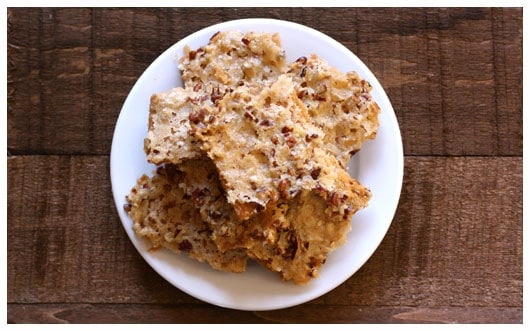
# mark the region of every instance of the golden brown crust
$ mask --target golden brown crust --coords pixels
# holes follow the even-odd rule
[[[274,81],[281,72],[285,71],[285,53],[280,46],[278,36],[274,34],[250,32],[245,33],[233,31],[219,32],[210,40],[209,44],[196,50],[186,49],[185,54],[179,61],[179,65],[184,83],[184,87],[177,87],[169,91],[154,94],[151,98],[148,128],[148,134],[144,141],[144,149],[146,153],[148,162],[158,165],[165,163],[178,164],[185,160],[201,156],[201,152],[189,134],[189,111],[199,104],[213,106],[215,102],[231,89],[239,85],[249,82],[264,84]]]
[[[237,238],[237,234],[241,232],[238,228],[240,224],[233,206],[227,203],[225,194],[219,179],[218,173],[212,161],[206,157],[202,159],[188,160],[179,165],[178,168],[183,174],[179,186],[191,198],[190,200],[199,211],[204,221],[209,225],[212,232],[212,238],[222,252],[231,249],[232,244],[225,244],[228,242],[233,243]]]
[[[355,72],[343,73],[331,66],[323,59],[314,54],[309,57],[302,57],[290,64],[287,73],[293,80],[296,86],[297,95],[306,106],[313,123],[325,132],[324,141],[326,149],[336,156],[340,163],[345,167],[351,156],[357,152],[366,140],[375,138],[378,126],[379,107],[370,94],[372,88],[370,84]]]
[[[328,206],[329,202],[326,196],[322,197],[317,191],[304,191],[290,201],[280,201],[273,207],[258,216],[245,230],[245,234],[240,237],[247,238],[243,246],[247,249],[248,255],[269,269],[280,274],[283,280],[291,280],[298,284],[304,284],[317,277],[319,270],[325,262],[328,255],[345,242],[346,236],[350,229],[350,218],[341,216],[329,212]]]
[[[232,31],[221,31],[212,36],[208,44],[195,50],[185,48],[185,54],[180,60],[179,68],[185,87],[190,88],[201,89],[207,93],[217,90],[223,91],[227,88],[232,88],[244,82],[259,82],[266,85],[270,81],[274,81],[278,75],[285,70],[285,51],[281,48],[278,34]]]
[[[190,160],[180,165],[179,169],[183,172],[183,178],[180,182],[184,191],[188,192],[203,218],[212,231],[212,238],[221,251],[230,251],[236,249],[245,249],[248,255],[269,269],[280,274],[284,280],[291,280],[298,284],[305,284],[318,275],[318,271],[325,262],[328,255],[343,243],[349,230],[352,215],[367,204],[371,193],[345,172],[321,172],[322,181],[328,188],[333,182],[333,191],[320,186],[310,190],[303,189],[291,199],[281,199],[268,205],[266,209],[246,220],[239,220],[232,205],[226,201],[215,167],[210,160]]]
[[[307,111],[296,96],[291,79],[286,76],[281,76],[271,86],[256,88],[241,86],[224,95],[215,108],[206,106],[192,112],[191,131],[201,148],[216,165],[229,203],[237,206],[238,217],[246,219],[258,212],[260,208],[246,208],[251,205],[264,207],[280,198],[286,198],[303,188],[310,188],[314,181],[310,173],[320,167],[319,160],[314,158],[313,150],[321,146],[322,131],[311,124]]]
[[[193,259],[208,263],[215,269],[234,272],[243,272],[246,267],[247,256],[244,251],[240,249],[221,252],[212,240],[210,227],[203,220],[195,206],[191,203],[190,198],[178,185],[181,175],[177,170],[170,166],[159,168],[153,177],[141,176],[127,197],[128,203],[125,207],[133,222],[133,229],[137,235],[148,239],[151,243],[153,249],[165,247],[179,254],[183,252]]]

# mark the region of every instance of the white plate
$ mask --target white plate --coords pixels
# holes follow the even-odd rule
[[[117,121],[111,149],[110,167],[113,195],[121,221],[130,239],[144,259],[166,280],[181,290],[201,300],[223,307],[245,310],[268,310],[284,308],[303,303],[323,295],[341,284],[357,271],[375,251],[385,235],[392,221],[400,195],[403,173],[403,154],[401,137],[394,111],[382,87],[370,70],[343,45],[316,30],[290,22],[268,19],[242,19],[210,26],[179,41],[163,53],[146,69],[128,95]],[[150,94],[167,90],[182,84],[177,67],[177,59],[183,55],[183,46],[188,45],[193,49],[205,45],[216,31],[230,30],[278,32],[289,61],[314,53],[328,60],[330,64],[343,71],[355,70],[373,85],[373,96],[381,108],[379,131],[375,140],[367,142],[350,163],[350,174],[372,190],[373,196],[368,207],[355,215],[352,220],[352,229],[346,244],[331,254],[320,271],[320,277],[303,286],[298,286],[288,282],[282,282],[279,276],[253,263],[249,263],[247,271],[241,274],[235,274],[215,271],[206,264],[163,250],[149,252],[147,243],[142,239],[137,238],[132,230],[131,221],[123,209],[125,197],[142,173],[152,174],[153,166],[147,163],[143,148],[143,140],[146,135]]]

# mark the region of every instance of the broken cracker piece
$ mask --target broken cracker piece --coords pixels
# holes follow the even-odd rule
[[[230,251],[236,249],[245,249],[248,255],[269,269],[280,274],[285,281],[291,280],[298,284],[304,284],[318,276],[318,272],[329,254],[344,243],[350,228],[351,217],[359,210],[367,206],[370,196],[370,191],[352,178],[341,168],[337,171],[324,171],[320,174],[323,185],[310,190],[303,189],[292,199],[281,199],[268,205],[266,209],[246,220],[239,220],[233,207],[225,198],[217,172],[210,159],[187,161],[178,166],[183,175],[180,184],[183,190],[187,192],[196,207],[212,231],[212,239],[221,251]]]
[[[221,252],[211,238],[211,231],[200,215],[196,207],[190,202],[190,198],[178,185],[181,174],[172,166],[157,168],[157,173],[150,177],[146,175],[141,176],[126,198],[128,203],[125,207],[133,222],[133,228],[136,234],[149,240],[152,244],[153,249],[165,247],[177,253],[185,253],[190,257],[199,261],[208,263],[215,269],[234,272],[243,272],[246,267],[247,256],[244,250],[238,249]]]
[[[268,203],[295,195],[301,188],[311,188],[316,185],[314,178],[321,167],[318,159],[314,159],[313,150],[322,146],[322,138],[324,134],[321,129],[311,124],[307,111],[296,95],[292,81],[289,77],[282,75],[269,87],[251,85],[238,87],[223,96],[215,108],[207,105],[194,110],[190,114],[191,134],[200,143],[200,147],[216,165],[229,203],[233,204],[240,219],[246,219],[264,209]]]
[[[185,54],[179,61],[179,67],[185,88],[200,89],[209,94],[216,90],[221,92],[228,88],[232,88],[250,82],[259,82],[265,85],[274,80],[286,69],[285,52],[281,47],[278,33],[229,31],[220,31],[212,36],[207,45],[193,50],[188,47],[184,48]]]
[[[325,131],[324,141],[326,149],[336,156],[342,166],[345,168],[351,156],[361,149],[363,143],[369,139],[374,139],[379,125],[378,118],[380,109],[370,93],[372,89],[370,84],[356,73],[352,71],[344,73],[329,65],[327,61],[314,54],[308,57],[301,57],[288,66],[287,73],[292,79],[296,86],[297,95],[307,108],[313,124]]]

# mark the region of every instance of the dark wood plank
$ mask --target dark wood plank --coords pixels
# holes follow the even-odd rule
[[[231,19],[250,17],[271,17],[302,23],[328,34],[349,47],[369,66],[384,86],[393,104],[400,123],[407,155],[443,155],[522,156],[522,8],[419,8],[415,9],[397,8],[185,8],[169,9],[147,8],[132,9],[78,8],[8,8],[8,149],[11,155],[30,154],[109,154],[115,121],[127,94],[141,73],[161,52],[184,36],[208,25]]]
[[[130,304],[126,305],[105,304],[16,304],[9,306],[9,316],[8,323],[33,323],[37,320],[41,323],[106,323],[110,324],[119,323],[267,323],[266,319],[255,315],[251,312],[239,311],[201,304],[161,305]]]
[[[407,323],[428,323],[432,324],[449,323],[522,323],[522,308],[510,307],[495,308],[485,307],[421,307],[391,306],[385,305],[377,306],[303,305],[283,310],[266,312],[255,312],[256,315],[268,321],[276,323],[390,323],[394,324]]]
[[[109,158],[105,156],[23,156],[8,158],[8,180],[8,253],[9,269],[7,297],[10,302],[171,302],[195,302],[195,300],[174,288],[155,273],[143,260],[131,244],[117,216],[112,197],[109,174]]]
[[[435,308],[439,307],[522,308],[522,157],[461,157],[453,158],[407,157],[402,195],[396,216],[383,242],[368,262],[352,277],[336,289],[311,303],[325,306],[370,307],[390,306]],[[8,242],[7,293],[8,303],[26,304],[35,303],[119,303],[201,304],[196,300],[172,287],[146,265],[127,238],[115,211],[111,193],[107,156],[16,156],[8,158]]]
[[[405,174],[400,203],[392,225],[379,248],[357,276],[352,278],[345,284],[343,300],[348,303],[367,304],[391,302],[405,306],[518,306],[522,305],[522,247],[523,229],[522,206],[522,158],[442,158],[406,157]]]
[[[9,57],[8,80],[10,87],[10,94],[8,114],[8,148],[15,153],[20,149],[19,144],[24,143],[23,153],[78,153],[87,152],[92,144],[89,133],[92,109],[90,91],[92,83],[90,79],[91,67],[90,55],[91,51],[90,10],[82,9],[69,11],[49,8],[35,9],[10,9],[8,15],[10,35],[8,50]]]
[[[357,34],[358,42],[357,53],[375,73],[385,88],[392,102],[401,126],[406,155],[521,155],[522,146],[522,109],[522,40],[521,11],[509,9],[462,8],[454,9],[430,9],[399,10],[388,14],[387,18],[374,19],[369,9],[364,9],[363,15],[357,14],[359,22],[354,26],[361,29]],[[504,59],[510,57],[509,63]]]
[[[129,305],[99,304],[12,304],[7,307],[9,323],[106,323],[110,324],[119,323],[227,323],[367,323],[490,323],[494,321],[501,323],[522,323],[522,308],[484,308],[480,307],[464,308],[459,307],[429,308],[397,307],[385,306],[379,307],[306,305],[276,311],[256,312],[239,311],[204,305],[145,305],[133,304]]]
[[[514,121],[522,121],[522,64],[521,60],[522,48],[522,41],[516,42],[517,31],[522,31],[519,19],[513,16],[518,14],[512,11],[501,9],[493,9],[492,21],[494,25],[493,32],[493,43],[495,75],[494,74],[495,87],[496,129],[498,133],[498,150],[510,150],[514,152],[521,149],[522,145],[522,127]],[[512,67],[514,63],[518,65]]]

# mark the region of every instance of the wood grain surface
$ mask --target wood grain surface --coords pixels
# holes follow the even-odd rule
[[[8,8],[7,137],[7,323],[523,323],[523,280],[522,21],[522,8],[149,8]],[[405,155],[404,181],[399,205],[390,229],[376,252],[357,273],[331,292],[305,304],[277,311],[249,312],[221,308],[202,302],[175,288],[154,272],[134,249],[119,220],[112,196],[109,174],[109,154],[115,122],[127,94],[139,76],[160,53],[184,36],[214,23],[245,17],[268,17],[298,22],[322,31],[347,46],[375,73],[391,100],[400,125]]]

